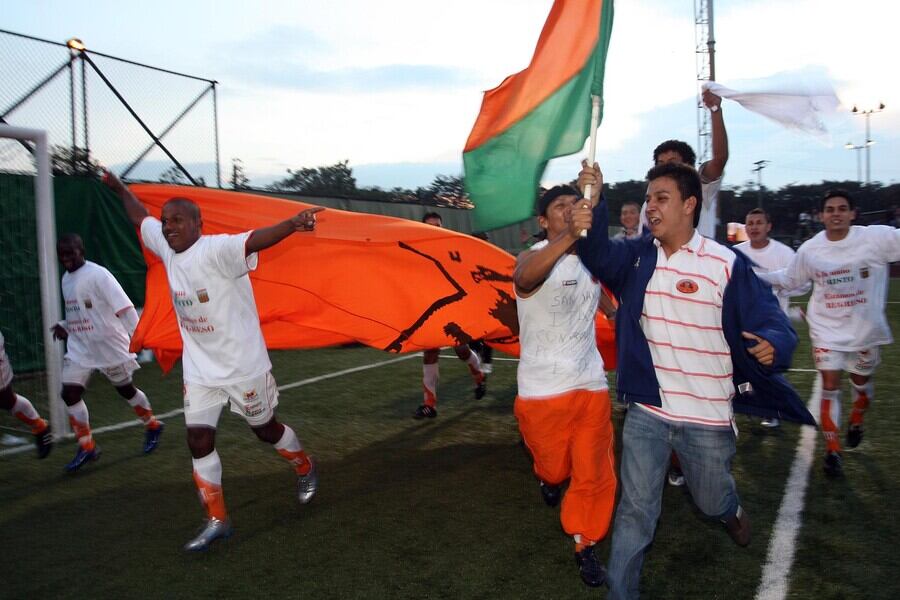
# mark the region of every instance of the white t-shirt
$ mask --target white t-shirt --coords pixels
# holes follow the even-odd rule
[[[724,295],[736,255],[729,249],[695,232],[690,241],[668,258],[657,240],[657,264],[646,288],[640,325],[647,340],[660,389],[661,406],[637,405],[666,420],[715,427],[732,427],[733,369],[730,350],[722,328],[722,309]]]
[[[261,375],[270,370],[271,366],[260,327],[259,318],[248,273],[257,267],[258,254],[245,255],[245,246],[251,232],[234,235],[203,235],[187,250],[177,253],[166,242],[158,218],[146,217],[141,224],[141,234],[145,246],[159,257],[164,264],[184,346],[183,355],[183,376],[185,381],[215,387],[229,385]]]
[[[795,258],[786,269],[771,273],[762,273],[760,277],[785,289],[793,289],[809,281],[813,281],[813,289],[806,315],[813,346],[840,351],[857,351],[892,343],[892,335],[884,312],[887,287],[885,264],[900,260],[900,230],[887,226],[852,226],[845,238],[839,241],[830,241],[823,230],[801,246]]]
[[[758,265],[754,270],[757,274],[775,271],[786,268],[794,258],[795,252],[788,246],[776,240],[770,239],[765,247],[759,249],[752,247],[749,240],[735,245],[734,248],[741,251]],[[804,294],[810,289],[808,284],[796,290],[786,290],[779,288],[772,288],[784,313],[788,313],[790,297]]]
[[[697,228],[701,235],[715,240],[716,227],[718,219],[717,216],[717,210],[718,196],[721,188],[723,173],[719,178],[705,183],[702,178],[702,171],[705,164],[700,167],[701,178],[702,202],[699,222]]]
[[[594,391],[608,389],[602,358],[597,348],[595,322],[601,290],[600,285],[594,280],[577,255],[566,254],[558,260],[539,289],[527,298],[516,296],[519,323],[520,357],[517,373],[518,395],[527,400],[559,395],[572,390],[585,390]],[[545,240],[532,245],[531,250],[539,250],[549,243]]]
[[[134,354],[129,352],[130,336],[123,323],[115,314],[134,306],[114,276],[106,268],[87,260],[84,265],[73,272],[65,272],[62,277],[61,290],[65,305],[65,328],[68,334],[65,358],[82,367],[93,369],[113,367],[135,358]]]

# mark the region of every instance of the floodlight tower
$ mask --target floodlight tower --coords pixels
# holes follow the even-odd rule
[[[715,81],[715,42],[713,22],[713,0],[694,0],[695,26],[695,44],[697,79],[699,84],[708,81]],[[710,114],[702,102],[702,98],[698,88],[697,105],[697,118],[698,138],[697,149],[698,165],[711,158],[711,129]]]

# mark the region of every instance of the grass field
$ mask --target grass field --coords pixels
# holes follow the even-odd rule
[[[203,515],[194,489],[181,416],[170,417],[161,447],[152,456],[141,455],[142,429],[133,427],[97,435],[104,457],[73,477],[61,469],[76,450],[72,441],[59,444],[47,460],[39,462],[29,453],[0,457],[0,597],[5,598],[210,598],[237,597],[380,598],[564,598],[605,596],[582,585],[572,558],[571,540],[559,529],[558,512],[543,505],[512,415],[516,362],[497,360],[486,398],[475,402],[467,370],[457,359],[442,359],[438,418],[421,422],[410,417],[421,399],[421,359],[412,358],[287,389],[281,393],[280,419],[294,427],[321,465],[320,495],[308,507],[296,504],[292,471],[268,446],[257,441],[241,419],[223,412],[217,442],[224,466],[225,495],[237,533],[205,554],[187,555],[180,548],[200,524]],[[900,491],[900,459],[894,447],[900,416],[893,408],[900,393],[900,349],[885,348],[862,446],[845,454],[845,478],[827,481],[821,470],[822,439],[818,438],[795,559],[790,571],[789,598],[899,598],[899,526],[894,516]],[[642,590],[645,598],[754,598],[801,429],[789,423],[774,433],[742,416],[734,472],[743,503],[753,520],[753,542],[744,550],[734,545],[719,525],[700,516],[683,488],[666,488],[661,521],[643,571]],[[273,352],[274,375],[281,385],[395,358],[369,348]],[[180,370],[163,377],[153,363],[140,370],[135,382],[147,392],[158,414],[181,407]],[[134,415],[102,378],[97,376],[86,395],[94,428],[130,420]],[[789,375],[803,397],[809,397],[814,374],[795,371]],[[794,362],[799,369],[812,367],[806,330],[800,329],[802,343]],[[900,304],[891,304],[888,311],[895,330],[900,322]],[[900,286],[895,280],[890,300],[900,302]],[[618,431],[624,414],[617,407],[613,417]],[[844,394],[843,421],[849,413],[849,393]],[[599,555],[606,560],[608,540],[600,545]],[[0,425],[15,426],[13,419],[1,416]]]

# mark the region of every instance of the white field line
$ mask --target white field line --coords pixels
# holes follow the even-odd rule
[[[802,513],[816,441],[816,429],[806,425],[802,429],[794,460],[770,540],[766,561],[755,600],[782,600],[786,598],[789,586],[789,576],[792,566],[796,549],[796,542],[802,522]],[[822,388],[822,378],[816,375],[811,396],[807,406],[813,415],[817,415]]]
[[[379,367],[403,361],[416,357],[422,357],[421,353],[406,355],[396,358],[342,370],[279,386],[277,390],[282,391],[361,371]],[[132,420],[98,428],[92,430],[92,435],[95,435],[141,425],[144,424],[138,419]],[[34,450],[34,446],[30,445],[12,448],[0,451],[0,457],[11,455]],[[183,409],[176,409],[163,414],[155,415],[161,419],[176,416],[183,413]],[[68,433],[60,439],[74,439],[74,433]]]

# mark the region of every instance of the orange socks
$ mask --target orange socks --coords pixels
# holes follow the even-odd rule
[[[227,517],[221,481],[222,468],[219,456],[214,449],[210,454],[201,458],[192,458],[193,470],[193,476],[201,502],[206,510],[208,517],[224,521]]]
[[[71,406],[67,406],[67,412],[69,416],[69,421],[78,441],[79,445],[86,451],[90,451],[94,449],[95,443],[92,437],[89,421],[89,415],[87,407],[83,400]]]
[[[294,431],[288,426],[284,424],[284,432],[280,440],[274,444],[275,448],[279,454],[287,460],[294,466],[296,474],[301,475],[309,474],[312,464],[303,449]]]
[[[854,398],[854,402],[850,417],[850,425],[862,425],[864,414],[868,408],[873,394],[873,383],[870,381],[862,385],[858,385],[851,381]]]
[[[36,410],[29,400],[17,394],[15,396],[16,400],[11,410],[12,414],[19,420],[29,426],[32,434],[38,434],[46,430],[48,425],[46,421],[40,417]]]
[[[160,427],[159,421],[154,417],[151,406],[148,399],[142,390],[137,389],[137,393],[132,398],[127,400],[128,404],[132,407],[137,416],[143,421],[147,429],[154,430]]]
[[[839,440],[839,429],[837,424],[840,422],[840,390],[823,390],[821,398],[820,425],[826,441],[826,448],[827,452],[841,452],[841,447]]]

